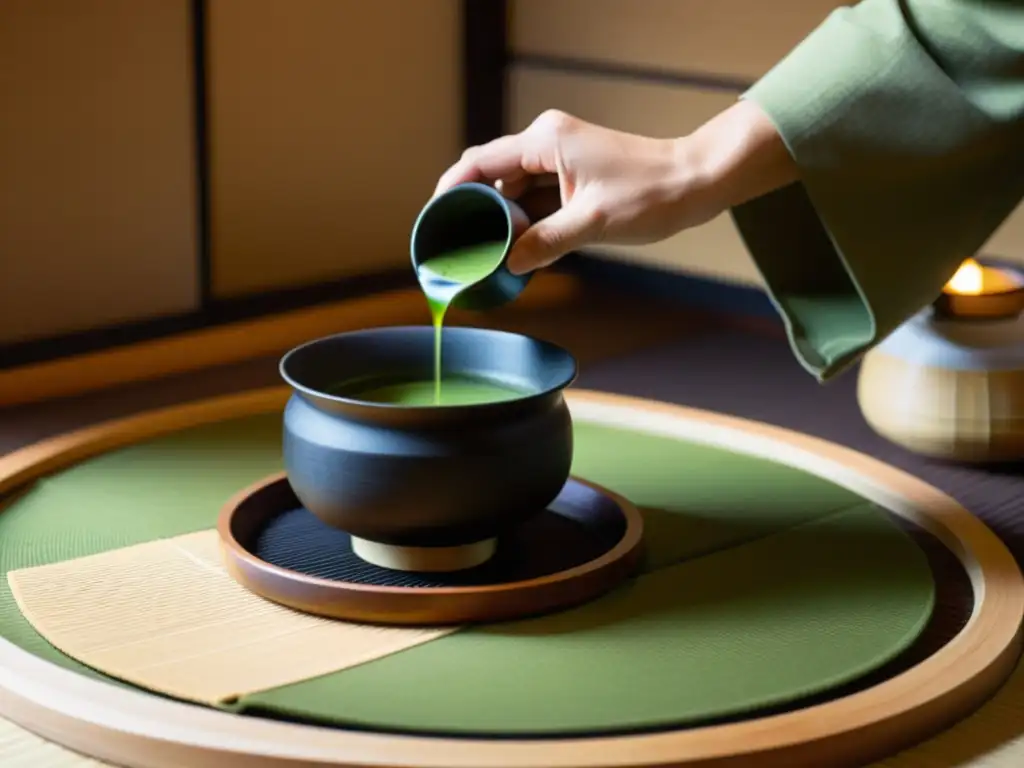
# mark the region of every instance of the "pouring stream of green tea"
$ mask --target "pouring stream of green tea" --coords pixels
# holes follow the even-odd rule
[[[537,179],[514,203],[496,195],[495,191],[474,183],[431,213],[431,223],[422,239],[417,236],[422,218],[414,228],[411,246],[415,273],[432,317],[434,348],[432,377],[386,381],[379,378],[341,384],[336,394],[369,402],[411,406],[468,405],[503,402],[528,396],[531,392],[515,383],[463,374],[451,369],[446,375],[442,365],[443,327],[449,308],[457,303],[462,294],[489,279],[501,266],[508,249],[510,237],[533,220],[545,218],[559,209],[562,203],[558,178],[553,176]],[[474,308],[480,308],[488,303],[501,304],[522,290],[528,277],[516,278],[509,274],[498,280],[483,301],[474,301]],[[489,230],[488,239],[461,247],[450,247],[452,238]],[[484,197],[499,203],[503,212],[499,217],[496,209],[487,210],[480,205]],[[429,250],[433,255],[418,262],[417,251]],[[449,241],[449,248],[437,249],[439,239]],[[467,216],[482,216],[481,220],[467,221]],[[463,205],[467,194],[471,204],[468,209]]]
[[[474,377],[456,375],[442,376],[442,342],[443,324],[447,311],[461,293],[488,277],[497,268],[504,256],[506,243],[502,241],[481,243],[447,252],[426,260],[417,267],[416,273],[430,311],[434,333],[433,380],[346,383],[339,394],[371,402],[399,404],[408,406],[443,405],[465,405],[502,402],[522,396],[523,392],[518,388]]]
[[[426,260],[417,267],[417,277],[424,293],[431,313],[434,332],[434,402],[439,405],[442,400],[442,366],[441,362],[442,330],[445,316],[450,306],[461,293],[487,277],[497,268],[504,256],[506,243],[502,242],[485,242],[454,250]],[[447,380],[444,385],[446,390],[454,387],[458,392],[458,399],[463,402],[470,400],[490,401],[506,398],[513,393],[507,392],[502,388],[480,382],[457,380]]]

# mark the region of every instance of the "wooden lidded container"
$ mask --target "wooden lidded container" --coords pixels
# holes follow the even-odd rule
[[[933,305],[914,316],[864,357],[859,374],[857,401],[866,420],[878,434],[912,452],[940,459],[974,463],[1024,460],[1024,274],[1016,266],[967,259]]]

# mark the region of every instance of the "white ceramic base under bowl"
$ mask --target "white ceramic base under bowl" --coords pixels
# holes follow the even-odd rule
[[[497,539],[490,539],[465,545],[446,547],[407,547],[388,545],[359,538],[351,537],[352,551],[363,560],[377,566],[393,570],[413,572],[450,572],[464,570],[481,565],[490,559],[496,552]]]

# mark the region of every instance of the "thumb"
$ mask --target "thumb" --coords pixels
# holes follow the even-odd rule
[[[536,223],[524,232],[514,245],[508,257],[508,269],[515,274],[521,274],[547,266],[572,251],[583,247],[597,238],[599,217],[592,211],[580,204],[570,204]]]

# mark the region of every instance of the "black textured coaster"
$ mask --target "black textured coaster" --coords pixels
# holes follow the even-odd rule
[[[573,503],[573,490],[569,486],[549,509],[539,512],[522,525],[499,538],[497,552],[489,562],[472,569],[449,573],[410,573],[391,570],[365,562],[352,551],[350,535],[325,524],[304,508],[293,508],[275,517],[260,531],[253,554],[270,564],[309,576],[346,583],[409,588],[467,587],[516,582],[558,573],[590,562],[608,551],[620,541],[625,531],[625,524],[621,514],[605,514],[602,508],[593,506],[592,494],[586,505]]]

